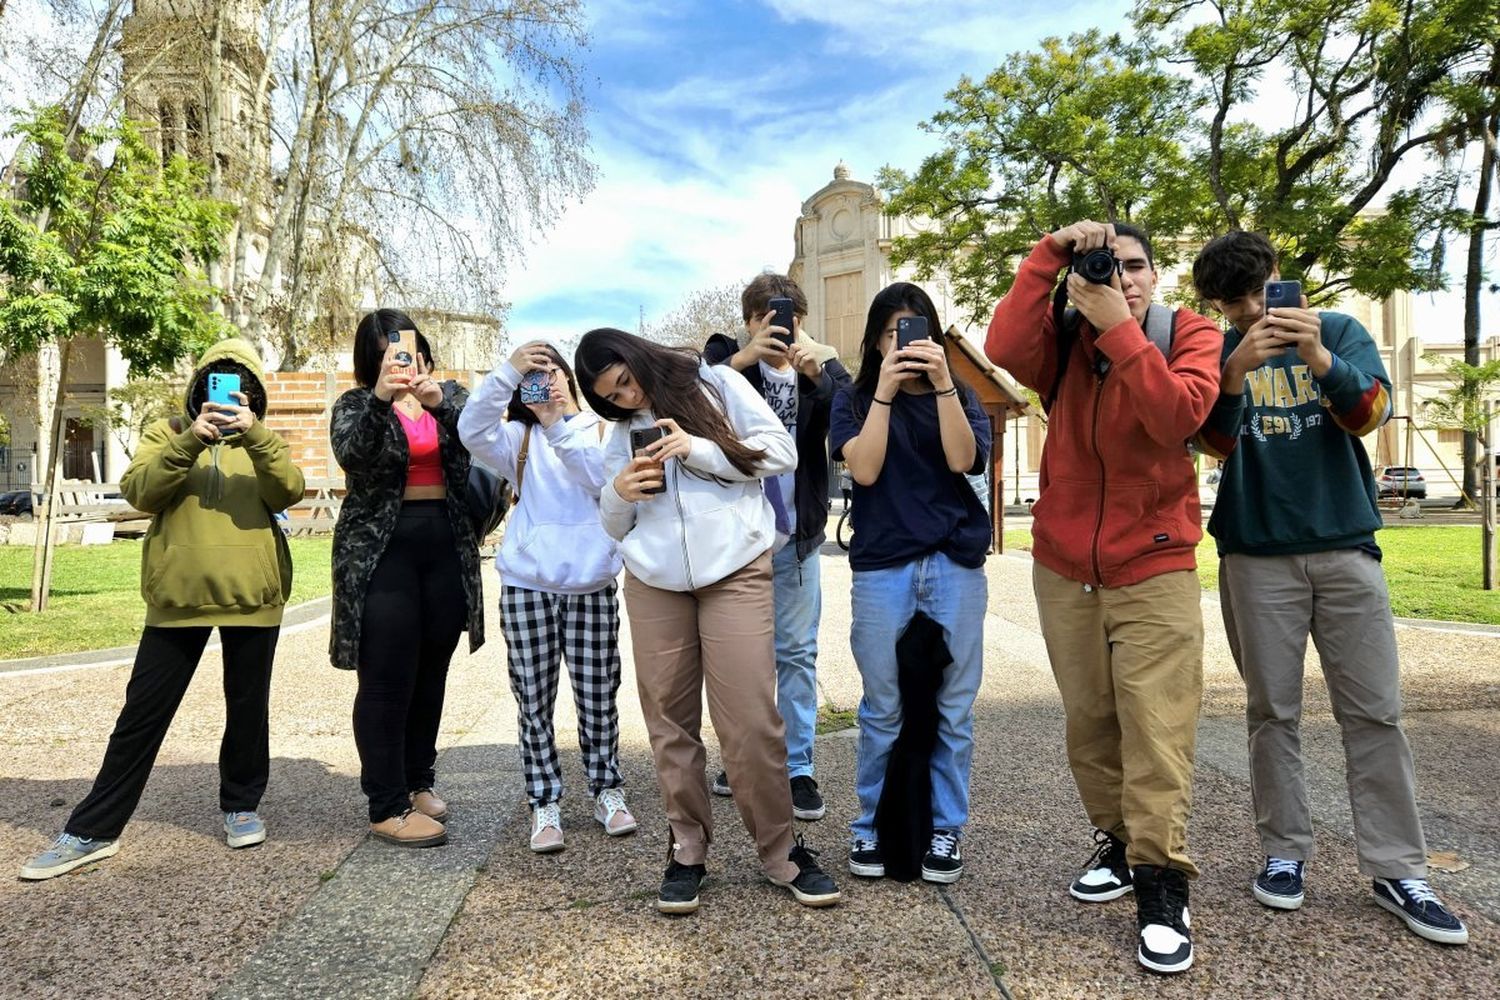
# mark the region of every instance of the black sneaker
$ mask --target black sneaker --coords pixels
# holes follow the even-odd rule
[[[729,798],[732,794],[726,771],[720,770],[711,783],[710,787],[713,794]]]
[[[959,846],[959,833],[947,830],[934,830],[928,853],[923,858],[921,875],[924,881],[942,884],[950,884],[956,882],[964,871]]]
[[[886,874],[883,858],[876,841],[856,838],[852,841],[849,856],[849,870],[857,876],[868,878],[882,878]]]
[[[1193,948],[1190,933],[1190,916],[1188,908],[1189,889],[1187,875],[1181,870],[1140,864],[1133,869],[1132,878],[1138,909],[1137,919],[1139,936],[1138,957],[1140,964],[1149,970],[1160,973],[1177,973],[1187,970],[1193,963]]]
[[[1376,902],[1402,919],[1413,933],[1428,940],[1445,944],[1461,945],[1468,943],[1468,933],[1464,924],[1449,912],[1424,879],[1398,879],[1374,878],[1373,885]]]
[[[1268,907],[1286,910],[1296,910],[1302,906],[1304,899],[1304,862],[1267,856],[1264,870],[1252,881],[1252,893],[1257,901]]]
[[[659,893],[657,906],[659,911],[666,914],[680,915],[695,912],[699,907],[699,889],[706,876],[706,868],[703,864],[685,865],[678,862],[673,858],[666,868]]]
[[[807,848],[799,834],[795,845],[789,853],[789,858],[799,869],[798,875],[790,881],[784,882],[772,879],[773,884],[788,888],[799,903],[811,907],[824,907],[834,905],[840,901],[841,895],[832,878],[824,872],[815,860],[818,852]]]
[[[1104,902],[1118,898],[1132,890],[1132,874],[1126,859],[1126,844],[1108,831],[1096,829],[1094,835],[1097,847],[1082,872],[1073,882],[1068,891],[1074,898],[1087,902]]]
[[[794,816],[799,820],[814,821],[824,817],[826,810],[816,782],[809,776],[795,776],[790,779],[790,785]]]

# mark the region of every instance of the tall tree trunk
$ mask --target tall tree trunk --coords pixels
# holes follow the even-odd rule
[[[69,337],[61,342],[58,380],[49,434],[50,445],[47,460],[47,471],[41,508],[35,512],[34,522],[37,528],[34,551],[30,606],[31,611],[40,613],[46,610],[49,596],[57,490],[62,468],[63,423],[73,337]]]
[[[1464,360],[1468,366],[1480,365],[1481,293],[1484,282],[1484,243],[1493,184],[1497,168],[1497,135],[1500,131],[1500,110],[1483,123],[1483,145],[1479,180],[1470,230],[1464,293]],[[1466,393],[1463,412],[1464,424],[1462,450],[1463,492],[1468,500],[1478,496],[1478,434],[1475,428],[1475,402]],[[1496,65],[1500,68],[1500,46],[1496,47]]]

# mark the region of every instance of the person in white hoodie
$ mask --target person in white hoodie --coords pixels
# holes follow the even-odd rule
[[[582,337],[574,361],[585,398],[599,415],[619,422],[606,444],[600,511],[606,533],[620,541],[638,687],[673,842],[657,905],[666,914],[695,912],[713,826],[701,730],[701,710],[704,688],[737,808],[754,841],[765,875],[807,906],[828,906],[840,900],[838,889],[794,831],[783,722],[777,711],[771,552],[775,538],[775,516],[761,483],[765,477],[792,472],[798,462],[795,442],[769,406],[739,373],[725,366],[710,367],[695,351],[666,348],[616,329],[596,329]],[[631,432],[655,430],[663,435],[634,454]]]
[[[502,581],[501,616],[511,687],[518,706],[521,757],[532,814],[529,848],[539,854],[562,850],[564,842],[559,805],[564,790],[552,725],[562,658],[567,662],[578,720],[580,744],[595,805],[594,817],[611,837],[632,833],[638,826],[626,805],[618,759],[619,617],[616,580],[622,565],[618,545],[601,527],[598,498],[604,481],[601,419],[593,413],[580,412],[575,375],[553,346],[535,341],[521,346],[485,378],[459,418],[459,435],[473,458],[509,481],[518,495],[495,562]],[[522,379],[534,394],[546,393],[546,402],[522,402]]]

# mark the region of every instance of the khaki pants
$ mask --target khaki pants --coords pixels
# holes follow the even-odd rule
[[[1065,710],[1068,757],[1085,809],[1092,824],[1126,841],[1128,862],[1178,868],[1195,878],[1198,870],[1186,854],[1186,826],[1190,808],[1196,731],[1201,701],[1203,632],[1198,579],[1194,571],[1174,571],[1122,588],[1093,588],[1067,579],[1034,562],[1034,584],[1042,630]]]
[[[773,626],[772,560],[769,552],[718,583],[687,593],[652,588],[627,572],[624,591],[631,628],[638,689],[678,862],[685,864],[703,864],[712,835],[713,818],[706,776],[706,753],[701,737],[701,712],[704,688],[736,805],[767,875],[784,883],[796,877],[799,869],[788,859],[795,842],[783,723],[776,706],[777,682]]]
[[[1400,878],[1426,877],[1425,841],[1416,803],[1413,759],[1400,723],[1399,665],[1386,583],[1379,561],[1359,548],[1280,556],[1231,555],[1221,559],[1220,584],[1223,615],[1234,659],[1246,683],[1252,800],[1263,854],[1305,862],[1313,857],[1314,839],[1300,748],[1304,664],[1309,633],[1317,647],[1334,715],[1341,729],[1360,871],[1371,877]]]

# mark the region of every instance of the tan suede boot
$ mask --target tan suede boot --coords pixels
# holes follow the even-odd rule
[[[371,834],[378,839],[401,847],[430,847],[442,845],[447,841],[446,829],[441,823],[412,808],[402,815],[369,825]]]

